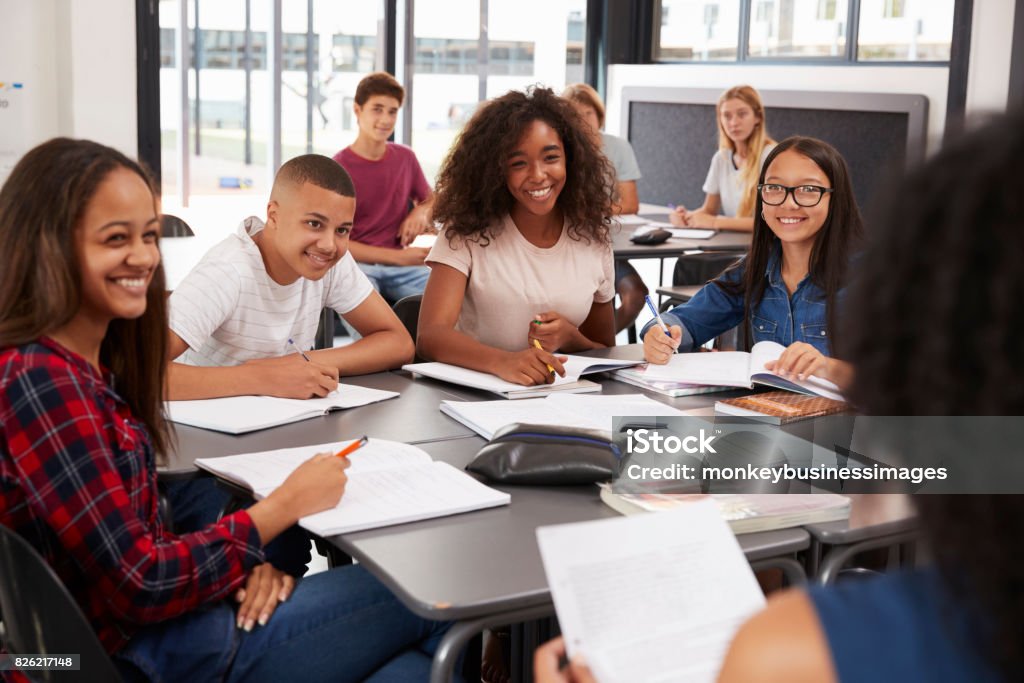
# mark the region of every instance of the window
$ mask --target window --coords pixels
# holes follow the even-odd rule
[[[653,58],[657,61],[744,61],[748,60],[881,61],[948,62],[952,37],[954,0],[737,0],[714,2],[703,0],[660,0]],[[852,30],[847,21],[850,15],[859,17],[857,46],[848,46]],[[748,17],[746,45],[740,45],[740,17]]]
[[[661,19],[656,38],[655,59],[669,61],[736,61],[738,52],[741,0],[715,3],[708,3],[702,0],[663,0],[661,4]]]

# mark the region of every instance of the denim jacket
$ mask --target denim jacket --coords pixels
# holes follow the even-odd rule
[[[826,328],[826,305],[823,291],[806,276],[798,285],[793,295],[789,296],[781,275],[781,249],[776,245],[766,267],[767,284],[762,299],[751,308],[751,323],[752,343],[769,340],[787,346],[797,341],[808,343],[826,355],[830,355],[829,332]],[[706,285],[689,301],[662,315],[666,325],[680,325],[683,331],[679,351],[691,351],[743,322],[744,300],[743,295],[730,295],[712,281]],[[739,267],[720,278],[725,281],[736,282],[743,277],[744,258]],[[657,322],[652,320],[642,329],[643,336]]]

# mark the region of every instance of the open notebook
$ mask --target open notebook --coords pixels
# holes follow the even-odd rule
[[[563,364],[566,373],[564,377],[556,376],[555,381],[549,385],[526,386],[505,381],[498,376],[444,363],[432,362],[410,364],[403,366],[403,370],[435,379],[495,393],[509,399],[533,398],[545,396],[553,392],[568,392],[575,393],[598,392],[602,389],[599,384],[579,379],[583,375],[637,365],[642,362],[592,358],[583,356],[567,355],[567,359]]]
[[[715,680],[728,647],[739,626],[765,603],[756,579],[735,538],[712,502],[703,502],[662,514],[627,517],[538,528],[538,545],[569,656],[582,655],[599,683],[676,682],[711,683]]]
[[[836,400],[843,400],[838,387],[829,381],[813,376],[801,381],[794,378],[783,378],[765,369],[765,363],[779,358],[786,348],[776,342],[765,341],[755,344],[750,353],[744,352],[681,353],[672,356],[668,364],[662,365],[649,364],[643,374],[646,380],[683,382],[694,384],[752,388],[755,383],[804,394],[821,396]]]
[[[177,423],[233,434],[238,434],[286,424],[324,415],[331,411],[352,408],[396,397],[398,393],[353,385],[339,384],[338,388],[325,397],[303,400],[261,396],[240,396],[202,400],[170,401],[166,403],[168,419]]]
[[[509,494],[490,488],[458,469],[446,463],[432,461],[427,453],[412,445],[372,438],[349,457],[348,482],[342,499],[337,507],[302,518],[299,525],[321,537],[439,517],[510,504]],[[337,452],[351,441],[196,460],[197,466],[252,490],[255,498],[262,499],[278,487],[297,466],[319,452]]]
[[[440,411],[460,422],[488,440],[502,427],[515,423],[541,425],[555,425],[570,428],[600,429],[611,433],[614,417],[621,416],[654,417],[666,416],[679,417],[689,414],[639,394],[598,396],[574,394],[552,394],[545,398],[524,399],[511,404],[505,401],[441,401]]]

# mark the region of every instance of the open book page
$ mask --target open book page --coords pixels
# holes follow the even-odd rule
[[[223,398],[166,402],[167,415],[170,420],[178,423],[235,434],[256,430],[318,416],[324,412],[324,408],[306,402],[262,396],[236,396]]]
[[[647,681],[689,681],[707,683],[714,681],[731,639],[742,622],[762,607],[765,601],[741,549],[713,503],[707,501],[664,513],[538,528],[537,537],[547,577],[570,656],[582,655],[600,683],[641,683]]]
[[[325,536],[461,513],[484,508],[505,505],[510,502],[510,495],[487,486],[461,471],[442,461],[393,469],[381,469],[351,475],[341,502],[334,508],[302,518],[299,525],[318,535]]]
[[[339,384],[337,389],[322,398],[298,399],[279,399],[295,405],[296,407],[305,406],[311,409],[316,408],[325,413],[335,409],[348,409],[400,396],[398,392],[389,391],[348,384]]]
[[[793,377],[783,378],[765,369],[765,364],[770,361],[778,359],[786,349],[778,343],[767,341],[756,343],[752,348],[750,354],[750,373],[751,381],[795,392],[818,395],[835,400],[844,400],[837,385],[827,380],[812,375],[803,381]]]
[[[743,352],[696,352],[674,354],[666,365],[648,364],[644,377],[649,380],[681,382],[696,384],[743,387],[750,388],[749,370],[750,354]]]
[[[351,443],[355,439],[339,442],[219,457],[196,459],[196,465],[213,473],[249,487],[256,493],[265,493],[280,485],[294,469],[317,453],[324,452],[335,453]],[[428,454],[416,447],[408,444],[373,438],[349,456],[351,465],[346,472],[350,478],[359,473],[406,467],[432,462]]]
[[[441,401],[441,411],[469,427],[485,438],[490,439],[499,430],[507,425],[516,423],[560,426],[568,428],[600,429],[611,433],[614,416],[685,416],[683,412],[639,394],[629,395],[600,395],[556,394],[540,399],[526,399],[512,402],[504,401],[463,402],[455,401]]]
[[[402,369],[410,372],[461,385],[499,393],[517,392],[534,388],[506,381],[495,375],[468,369],[445,363],[427,362],[405,365]],[[578,381],[581,374],[636,365],[640,361],[625,361],[589,358],[581,356],[567,355],[564,362],[565,376],[556,376],[552,386],[574,383]]]

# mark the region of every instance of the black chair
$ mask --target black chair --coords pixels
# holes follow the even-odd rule
[[[161,214],[161,237],[189,237],[194,236],[194,233],[187,223],[179,217],[169,214]]]
[[[396,302],[393,307],[394,312],[405,327],[409,333],[414,343],[417,341],[418,318],[422,299],[422,294],[408,295]],[[414,362],[422,362],[417,354]]]
[[[67,680],[87,672],[87,679],[99,681],[122,681],[121,676],[75,601],[55,573],[32,546],[10,529],[0,525],[0,611],[3,615],[6,647],[11,654],[80,654],[80,671],[70,673],[55,671],[29,671],[31,679],[45,682]]]

